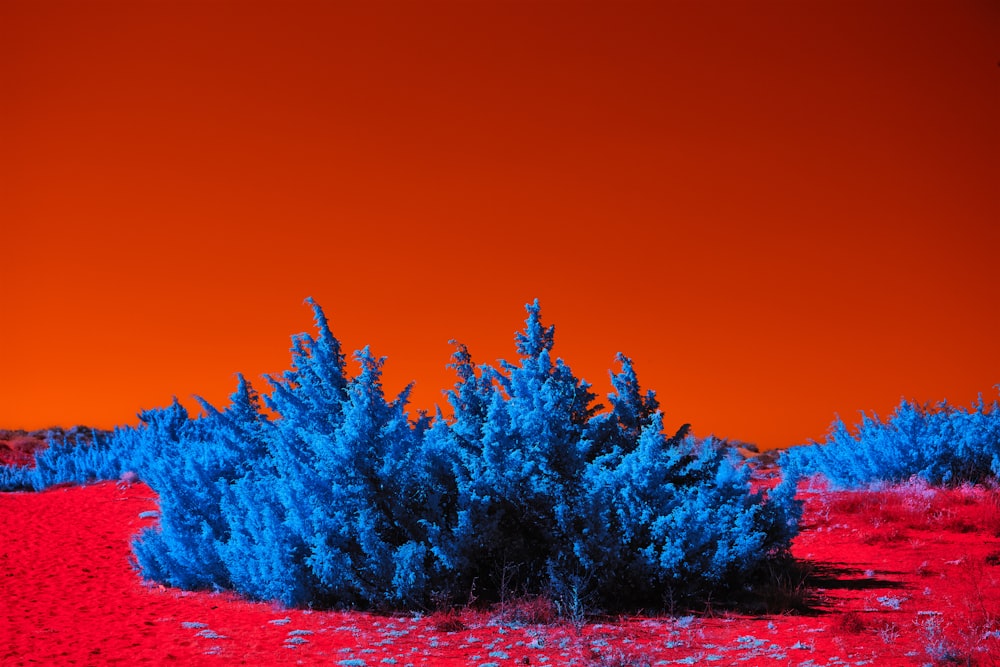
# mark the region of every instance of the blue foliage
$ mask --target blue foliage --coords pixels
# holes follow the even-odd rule
[[[88,440],[77,432],[71,440],[67,435],[60,438],[50,433],[48,447],[35,451],[33,467],[0,466],[0,491],[32,490],[36,492],[61,483],[84,484],[100,480],[117,479],[128,469],[129,451],[122,449],[120,441],[94,430]]]
[[[921,405],[903,400],[888,419],[883,421],[876,415],[862,415],[862,422],[852,432],[838,417],[833,423],[824,442],[789,449],[781,456],[781,465],[789,476],[821,474],[837,487],[854,488],[878,482],[899,482],[917,476],[933,484],[954,484],[968,481],[979,482],[1000,474],[1000,410],[996,401],[988,407],[980,397],[970,408],[957,408],[943,402],[933,406]]]
[[[516,335],[517,360],[477,365],[466,347],[458,344],[451,361],[458,380],[447,396],[452,414],[411,415],[406,411],[410,387],[389,400],[381,387],[384,361],[366,348],[354,354],[359,373],[349,378],[345,358],[321,308],[311,300],[318,335],[293,337],[291,370],[269,380],[272,392],[261,397],[242,376],[225,410],[201,400],[203,415],[192,419],[180,404],[141,413],[141,426],[117,429],[106,445],[56,451],[37,468],[63,467],[56,477],[116,476],[132,469],[159,494],[160,521],[140,534],[132,547],[143,576],[183,588],[234,589],[254,598],[291,605],[413,607],[477,596],[496,599],[512,593],[536,593],[613,608],[659,605],[665,592],[735,585],[761,565],[787,552],[799,512],[788,484],[769,494],[750,492],[749,471],[723,441],[694,439],[686,426],[667,436],[655,393],[641,390],[630,358],[619,354],[607,411],[567,363],[553,355],[555,328],[542,323],[538,301],[528,305],[524,330]]]

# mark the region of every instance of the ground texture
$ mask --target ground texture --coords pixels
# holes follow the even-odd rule
[[[457,615],[383,615],[286,610],[270,604],[246,602],[227,593],[183,592],[143,582],[129,564],[129,541],[142,527],[155,524],[156,498],[147,486],[105,483],[52,489],[43,493],[0,493],[0,665],[112,665],[116,664],[253,665],[604,665],[855,665],[1000,664],[1000,491],[971,487],[940,491],[916,483],[874,492],[840,492],[802,488],[807,508],[803,531],[794,544],[794,555],[812,570],[807,585],[789,579],[784,594],[811,602],[812,613],[750,616],[721,612],[666,617],[593,620],[582,626],[567,622],[524,623],[525,614],[465,611]]]

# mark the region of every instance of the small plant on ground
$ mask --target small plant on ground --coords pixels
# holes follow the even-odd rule
[[[460,613],[454,610],[450,610],[442,612],[436,612],[429,617],[430,624],[436,630],[440,632],[452,633],[465,631],[468,627],[464,621]]]
[[[918,627],[920,631],[926,655],[937,664],[962,664],[968,661],[967,657],[962,655],[951,640],[946,636],[941,618],[936,615],[924,617],[918,621]]]
[[[587,667],[651,667],[652,663],[649,659],[638,656],[631,655],[620,649],[612,649],[606,652],[602,652],[596,649],[592,649],[590,657],[586,663]]]
[[[505,603],[496,605],[494,617],[496,621],[506,625],[548,625],[557,621],[560,617],[558,605],[546,596],[536,595],[531,595],[506,601]]]
[[[843,634],[860,634],[868,630],[868,625],[862,615],[855,611],[848,611],[838,616],[833,626],[834,633]]]

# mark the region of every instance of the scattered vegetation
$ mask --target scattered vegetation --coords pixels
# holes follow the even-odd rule
[[[1000,537],[1000,495],[995,484],[975,485],[968,483],[952,487],[934,486],[915,476],[903,484],[879,484],[864,490],[821,491],[817,496],[817,520],[827,524],[831,516],[849,516],[857,527],[859,540],[865,544],[888,544],[912,540],[910,533],[914,531],[961,533],[977,533],[990,537]]]

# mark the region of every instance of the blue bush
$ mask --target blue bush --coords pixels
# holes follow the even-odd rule
[[[838,418],[832,423],[825,442],[792,448],[783,453],[779,463],[789,476],[823,474],[835,487],[854,488],[880,482],[901,482],[915,476],[934,484],[955,484],[969,481],[980,482],[1000,474],[1000,410],[996,401],[988,407],[981,398],[969,408],[956,408],[944,402],[929,407],[903,400],[888,419],[883,421],[876,415],[863,415],[861,423],[852,431]]]
[[[203,415],[192,419],[180,404],[141,413],[138,428],[117,428],[107,443],[84,450],[54,450],[52,462],[64,476],[117,475],[132,469],[160,495],[160,521],[137,536],[133,546],[137,564],[145,577],[188,589],[234,589],[251,597],[293,605],[410,608],[470,598],[500,599],[509,594],[544,594],[569,604],[581,600],[606,609],[658,605],[668,590],[685,592],[738,585],[762,565],[785,554],[796,529],[798,512],[792,483],[765,494],[750,491],[749,472],[724,441],[694,439],[685,427],[667,436],[655,393],[641,391],[631,359],[619,354],[607,411],[564,361],[554,356],[555,327],[543,325],[537,301],[527,306],[526,328],[516,336],[516,361],[477,365],[464,345],[457,345],[451,363],[458,380],[447,396],[452,414],[408,414],[409,386],[392,400],[385,396],[381,381],[384,362],[366,348],[354,354],[359,373],[349,378],[345,358],[321,308],[311,300],[318,334],[293,337],[291,369],[270,381],[271,394],[260,396],[242,376],[227,408],[221,410],[202,400]]]

